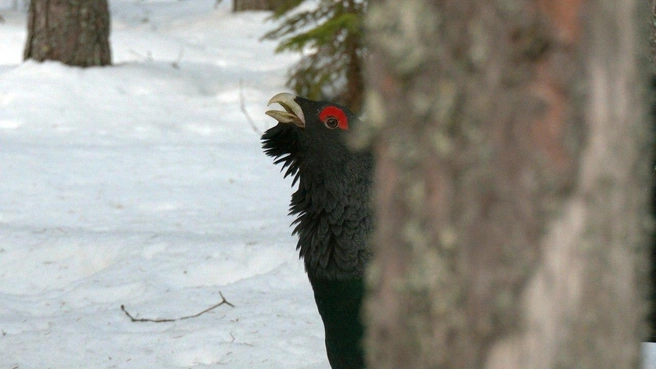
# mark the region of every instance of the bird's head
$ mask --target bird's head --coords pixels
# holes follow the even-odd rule
[[[332,130],[337,129],[345,131],[349,130],[349,121],[357,118],[347,109],[337,104],[310,100],[287,93],[279,93],[270,99],[268,105],[276,103],[280,104],[286,111],[270,110],[265,113],[281,123],[294,124],[300,128],[313,130],[322,126],[328,130]]]
[[[289,93],[279,93],[272,97],[267,105],[280,104],[284,110],[270,110],[265,113],[277,120],[280,124],[266,131],[262,138],[265,152],[269,155],[277,158],[276,163],[283,163],[283,167],[288,167],[287,175],[296,174],[300,165],[304,165],[307,169],[317,172],[329,172],[337,170],[334,166],[342,165],[354,155],[347,146],[345,137],[351,128],[360,122],[358,117],[346,108],[338,104],[321,101],[315,101],[296,96]]]

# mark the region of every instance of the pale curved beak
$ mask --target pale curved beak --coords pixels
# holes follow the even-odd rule
[[[267,104],[268,106],[274,103],[280,104],[286,111],[271,110],[264,112],[281,123],[289,123],[294,124],[301,128],[305,128],[305,120],[303,112],[299,104],[295,100],[296,96],[292,94],[282,92],[284,93],[279,93],[272,97]]]

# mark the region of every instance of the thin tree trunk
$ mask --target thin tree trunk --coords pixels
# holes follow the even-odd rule
[[[85,1],[65,0],[32,0],[30,4],[28,23],[28,35],[23,58],[40,61],[49,60],[57,60],[69,65],[86,67],[91,66],[101,66],[111,64],[111,55],[109,42],[110,20],[108,5],[106,0],[89,0]]]
[[[255,10],[276,10],[274,9],[285,0],[233,0],[233,11],[235,12]]]
[[[359,136],[372,138],[377,154],[377,233],[373,241],[375,257],[370,269],[370,293],[366,310],[368,323],[367,344],[368,366],[379,368],[638,368],[640,340],[645,335],[646,254],[650,148],[645,113],[646,63],[638,63],[647,51],[646,17],[650,9],[638,9],[638,0],[408,0],[371,0],[368,22],[371,55],[367,116],[370,127]]]
[[[648,318],[650,328],[649,341],[656,342],[656,232],[652,232],[651,246],[650,273],[650,278],[651,284],[649,292],[650,300],[650,306]],[[651,3],[652,14],[651,12],[650,43],[651,48],[650,52],[652,71],[656,61],[656,0],[652,0]],[[651,213],[652,217],[656,217],[656,170],[652,170],[652,195]],[[652,137],[656,137],[656,101],[653,99],[650,111],[652,129],[651,133]],[[651,90],[652,96],[656,96],[656,75],[652,75],[651,80]],[[652,163],[652,168],[656,168],[656,157]],[[651,145],[656,148],[656,139]]]
[[[361,41],[363,37],[359,34],[349,30],[344,41],[345,45],[346,69],[345,75],[346,79],[346,85],[344,93],[339,100],[352,111],[357,113],[361,112],[363,100],[364,88],[364,77],[362,69],[362,58],[359,54],[362,49]],[[345,5],[349,13],[358,16],[358,11],[356,6],[355,0],[348,0]]]

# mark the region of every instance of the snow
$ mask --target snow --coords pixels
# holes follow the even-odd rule
[[[286,71],[298,56],[273,54],[275,43],[260,41],[260,37],[274,26],[263,12],[230,13],[231,1],[224,1],[215,9],[216,0],[111,0],[113,67],[80,69],[49,62],[21,61],[26,34],[26,12],[13,9],[14,0],[0,0],[0,87],[0,255],[0,368],[284,368],[329,369],[323,344],[323,328],[290,230],[287,209],[292,188],[261,150],[258,136],[240,108],[240,96],[259,131],[273,124],[264,114],[268,98],[283,90]],[[223,304],[200,316],[171,322],[133,322],[120,310],[121,304],[138,319],[173,319],[193,315],[221,302],[221,293],[234,307]],[[645,368],[656,368],[656,347],[645,343]]]
[[[260,147],[259,137],[240,108],[240,96],[259,131],[273,124],[264,114],[268,98],[283,90],[286,70],[297,58],[293,55],[274,55],[275,43],[258,40],[274,24],[264,21],[268,13],[231,14],[228,0],[215,9],[215,1],[111,1],[113,67],[75,69],[58,63],[21,62],[26,33],[26,14],[0,0],[0,80],[0,279],[0,368],[193,368],[214,367],[247,368],[329,368],[323,345],[323,328],[290,230],[287,209],[292,189]],[[234,307],[225,304],[195,318],[169,322],[133,322],[120,310],[121,305],[138,318],[172,319],[193,315],[221,302],[220,292]]]

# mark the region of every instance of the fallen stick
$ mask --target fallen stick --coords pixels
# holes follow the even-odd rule
[[[152,322],[156,323],[171,322],[194,318],[198,317],[220,306],[225,304],[229,306],[234,308],[233,304],[227,301],[220,291],[219,291],[222,301],[196,314],[185,316],[178,318],[159,319],[143,318],[136,318],[127,311],[124,305],[119,306],[125,314],[132,322]]]

